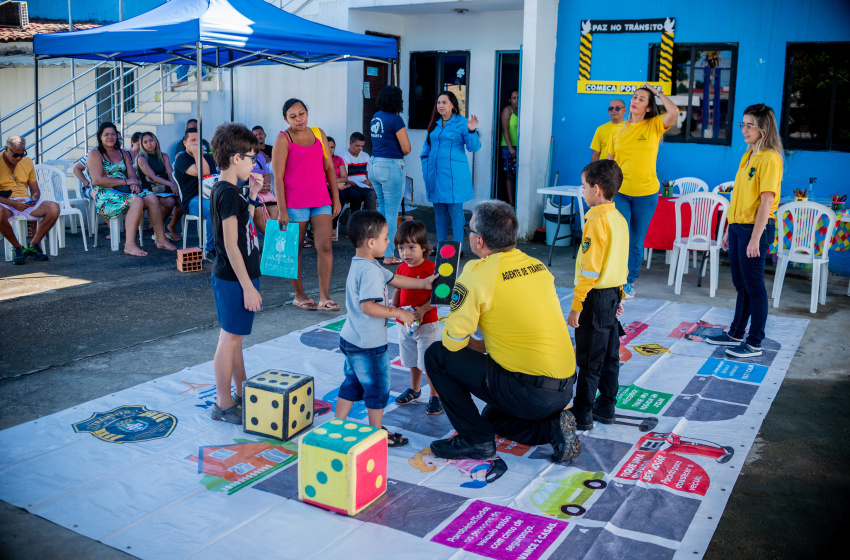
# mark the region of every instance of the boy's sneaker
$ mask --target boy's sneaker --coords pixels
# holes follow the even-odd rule
[[[14,265],[23,265],[26,261],[27,253],[25,249],[17,247],[13,247],[13,258],[12,260]]]
[[[38,244],[34,245],[29,245],[25,250],[28,257],[32,258],[37,261],[45,261],[49,260],[48,256],[43,252]]]
[[[220,409],[215,403],[211,411],[211,418],[214,420],[223,421],[234,424],[241,425],[242,423],[242,412],[240,408],[236,406],[231,407],[225,410]]]
[[[740,339],[736,339],[732,337],[725,332],[721,334],[716,336],[709,336],[704,339],[709,344],[713,345],[728,346],[740,346],[744,340]]]
[[[726,354],[732,356],[740,358],[750,358],[760,356],[762,355],[762,350],[759,348],[754,348],[749,345],[745,343],[741,343],[741,344],[737,346],[726,350]]]
[[[634,283],[628,283],[623,285],[623,291],[625,295],[625,299],[628,300],[635,298],[635,290]]]

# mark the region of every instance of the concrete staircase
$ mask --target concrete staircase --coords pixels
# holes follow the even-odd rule
[[[124,114],[124,126],[125,145],[129,145],[129,137],[136,132],[153,132],[159,139],[162,151],[173,156],[175,146],[181,141],[187,120],[197,117],[197,93],[196,84],[192,83],[185,90],[178,93],[166,90],[166,100],[162,114],[159,101],[161,93],[157,94],[156,101],[142,103],[136,107],[136,111]],[[213,80],[201,82],[201,94],[204,122],[204,137],[209,139],[215,126],[230,119],[229,98],[230,92],[219,89],[219,84]]]

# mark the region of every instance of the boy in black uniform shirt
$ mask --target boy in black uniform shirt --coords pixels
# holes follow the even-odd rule
[[[243,124],[229,123],[218,126],[212,141],[212,151],[221,173],[211,192],[210,211],[214,239],[215,257],[212,268],[212,284],[221,331],[214,359],[214,368],[216,384],[216,402],[211,411],[211,418],[236,424],[242,424],[241,400],[242,384],[246,379],[242,351],[242,338],[251,333],[254,313],[259,310],[262,302],[259,292],[260,254],[256,230],[251,219],[250,205],[256,206],[258,193],[263,184],[262,176],[252,172],[259,146],[255,136]],[[236,183],[249,180],[249,196],[247,200]],[[236,398],[231,398],[230,389],[232,381],[236,387]]]

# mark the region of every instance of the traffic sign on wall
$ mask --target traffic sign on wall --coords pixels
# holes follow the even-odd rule
[[[633,93],[646,82],[611,80],[591,80],[591,59],[593,35],[603,33],[661,33],[661,46],[659,50],[659,80],[650,84],[660,89],[666,94],[671,94],[672,86],[672,61],[675,18],[657,19],[600,20],[589,20],[581,21],[579,76],[577,87],[577,93]]]

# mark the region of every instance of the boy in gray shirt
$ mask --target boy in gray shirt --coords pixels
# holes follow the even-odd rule
[[[382,429],[383,410],[389,399],[390,383],[387,335],[387,319],[392,318],[400,319],[409,325],[415,320],[413,313],[390,306],[387,285],[404,289],[430,289],[436,275],[421,279],[399,276],[382,267],[375,259],[383,257],[389,243],[388,226],[384,217],[378,211],[364,210],[353,213],[347,227],[347,235],[357,249],[346,281],[346,303],[348,316],[340,334],[340,350],[345,356],[345,378],[339,390],[335,413],[337,419],[346,419],[355,401],[364,400],[370,425]],[[407,444],[409,440],[398,433],[388,433],[388,447],[398,447]]]

